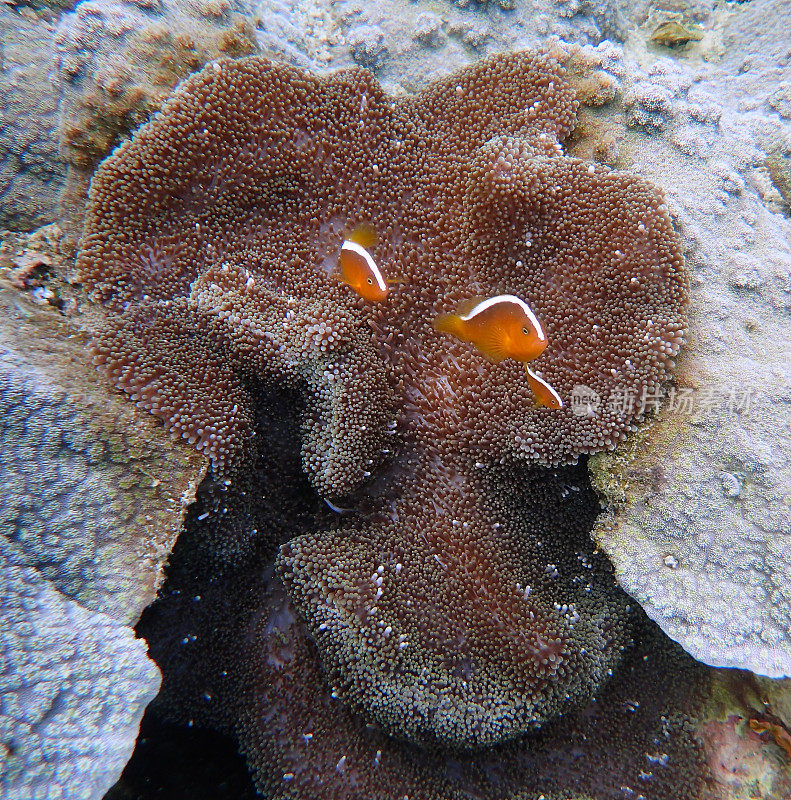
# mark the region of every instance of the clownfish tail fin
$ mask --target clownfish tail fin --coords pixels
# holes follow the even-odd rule
[[[433,321],[433,326],[435,330],[453,335],[458,337],[461,326],[461,321],[458,315],[453,313],[443,313],[436,316]]]

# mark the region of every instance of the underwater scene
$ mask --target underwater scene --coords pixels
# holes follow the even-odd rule
[[[791,0],[10,0],[0,4],[0,800],[791,800]]]

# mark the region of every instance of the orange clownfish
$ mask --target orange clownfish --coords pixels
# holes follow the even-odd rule
[[[548,343],[543,327],[529,305],[515,295],[500,295],[490,298],[477,297],[459,304],[456,313],[439,314],[433,323],[436,330],[454,335],[457,339],[470,342],[495,364],[510,358],[524,363],[529,383],[538,404],[553,409],[560,409],[563,405],[561,398],[551,386],[531,370],[527,363],[542,354]]]
[[[338,279],[348,285],[364,299],[370,302],[381,302],[388,296],[389,287],[369,250],[378,243],[378,236],[376,232],[371,226],[364,224],[354,229],[342,243],[338,261],[341,273]]]
[[[771,733],[774,738],[777,745],[783,749],[788,757],[791,758],[791,735],[785,727],[781,725],[768,720],[750,719],[749,725],[752,730],[760,734],[766,732]]]

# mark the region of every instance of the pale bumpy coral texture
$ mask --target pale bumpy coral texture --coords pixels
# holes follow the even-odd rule
[[[145,644],[136,638],[132,631],[107,615],[89,610],[59,593],[35,568],[28,566],[5,537],[0,537],[0,694],[2,701],[0,708],[0,793],[5,800],[39,800],[60,796],[99,800],[114,781],[133,751],[140,718],[159,687],[160,673],[147,657]]]
[[[185,498],[192,496],[206,466],[195,451],[172,441],[152,417],[134,408],[91,367],[87,337],[74,322],[47,304],[35,303],[43,276],[28,267],[53,261],[45,251],[25,250],[30,259],[10,275],[27,291],[11,288],[0,257],[0,613],[0,796],[5,800],[39,800],[56,797],[101,800],[133,752],[143,712],[160,687],[160,673],[131,627],[154,598],[163,579],[161,569],[182,525]],[[35,235],[28,238],[30,245],[42,243]]]
[[[569,402],[575,384],[600,392],[656,393],[667,379],[683,335],[686,280],[680,248],[660,192],[641,179],[564,156],[560,143],[574,128],[577,102],[560,66],[546,54],[518,53],[492,58],[401,100],[388,99],[368,72],[356,69],[319,78],[256,58],[213,64],[181,86],[157,117],[102,165],[94,180],[79,270],[107,317],[95,343],[96,360],[121,389],[208,455],[217,481],[229,487],[228,518],[245,518],[233,539],[245,553],[260,538],[281,549],[274,566],[335,698],[365,722],[414,745],[470,749],[507,742],[552,723],[596,695],[634,649],[634,611],[586,540],[595,510],[579,513],[573,497],[582,489],[553,471],[530,471],[613,446],[640,420],[637,410],[607,407],[598,416],[577,415]],[[490,364],[471,346],[434,331],[431,319],[471,295],[516,294],[530,303],[545,325],[550,345],[534,365],[567,402],[561,412],[535,406],[521,364]],[[275,432],[268,398],[274,386],[297,397],[302,469],[312,485],[340,513],[333,525],[321,520],[258,532],[267,498],[256,484]],[[365,304],[334,276],[342,236],[360,223],[372,223],[382,234],[372,253],[394,289],[379,305]],[[237,709],[235,723],[262,788],[278,769]],[[296,797],[312,797],[309,772],[285,779]],[[338,772],[350,798],[357,778],[339,762]],[[215,561],[234,563],[234,546],[223,546]],[[243,677],[245,691],[266,673],[260,669]]]

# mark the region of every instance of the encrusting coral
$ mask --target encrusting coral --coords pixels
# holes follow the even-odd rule
[[[162,568],[182,526],[186,498],[192,497],[207,468],[195,450],[172,441],[156,420],[133,406],[93,370],[88,352],[89,339],[75,321],[73,294],[66,281],[60,229],[52,224],[29,235],[4,235],[0,248],[0,640],[0,796],[7,800],[49,797],[100,798],[115,781],[134,750],[141,717],[160,687],[160,673],[132,628],[164,580]]]
[[[94,178],[79,270],[106,317],[95,344],[96,360],[122,390],[209,456],[216,479],[246,508],[255,502],[257,470],[275,428],[260,419],[272,386],[298,395],[303,469],[313,487],[339,511],[334,523],[319,515],[306,527],[264,531],[254,586],[281,580],[308,650],[318,658],[335,698],[359,718],[413,744],[467,749],[502,743],[556,723],[600,691],[634,646],[634,612],[586,541],[592,518],[564,514],[564,502],[580,488],[530,471],[611,447],[639,422],[643,408],[611,402],[586,415],[568,401],[578,383],[605,399],[611,394],[638,398],[660,393],[681,343],[687,287],[681,251],[660,192],[645,181],[564,156],[560,143],[575,126],[576,99],[557,62],[545,53],[515,53],[488,59],[405,99],[391,100],[365,70],[349,70],[321,78],[256,58],[214,64],[181,85],[159,114],[103,164]],[[524,297],[544,324],[550,346],[531,364],[567,401],[562,411],[535,407],[521,364],[487,362],[474,347],[433,330],[432,319],[473,295]],[[401,278],[383,303],[366,304],[336,278],[336,259],[344,236],[358,224],[372,224],[380,234],[372,253],[385,275]],[[261,727],[239,721],[250,708],[231,710],[221,701],[263,787],[275,766],[256,743]],[[240,512],[240,544],[249,557],[262,518],[249,510]],[[352,798],[356,779],[342,759],[337,767]],[[306,798],[312,789],[292,775],[289,791]],[[280,543],[276,578],[261,578]],[[247,691],[266,676],[260,671],[239,679]]]

